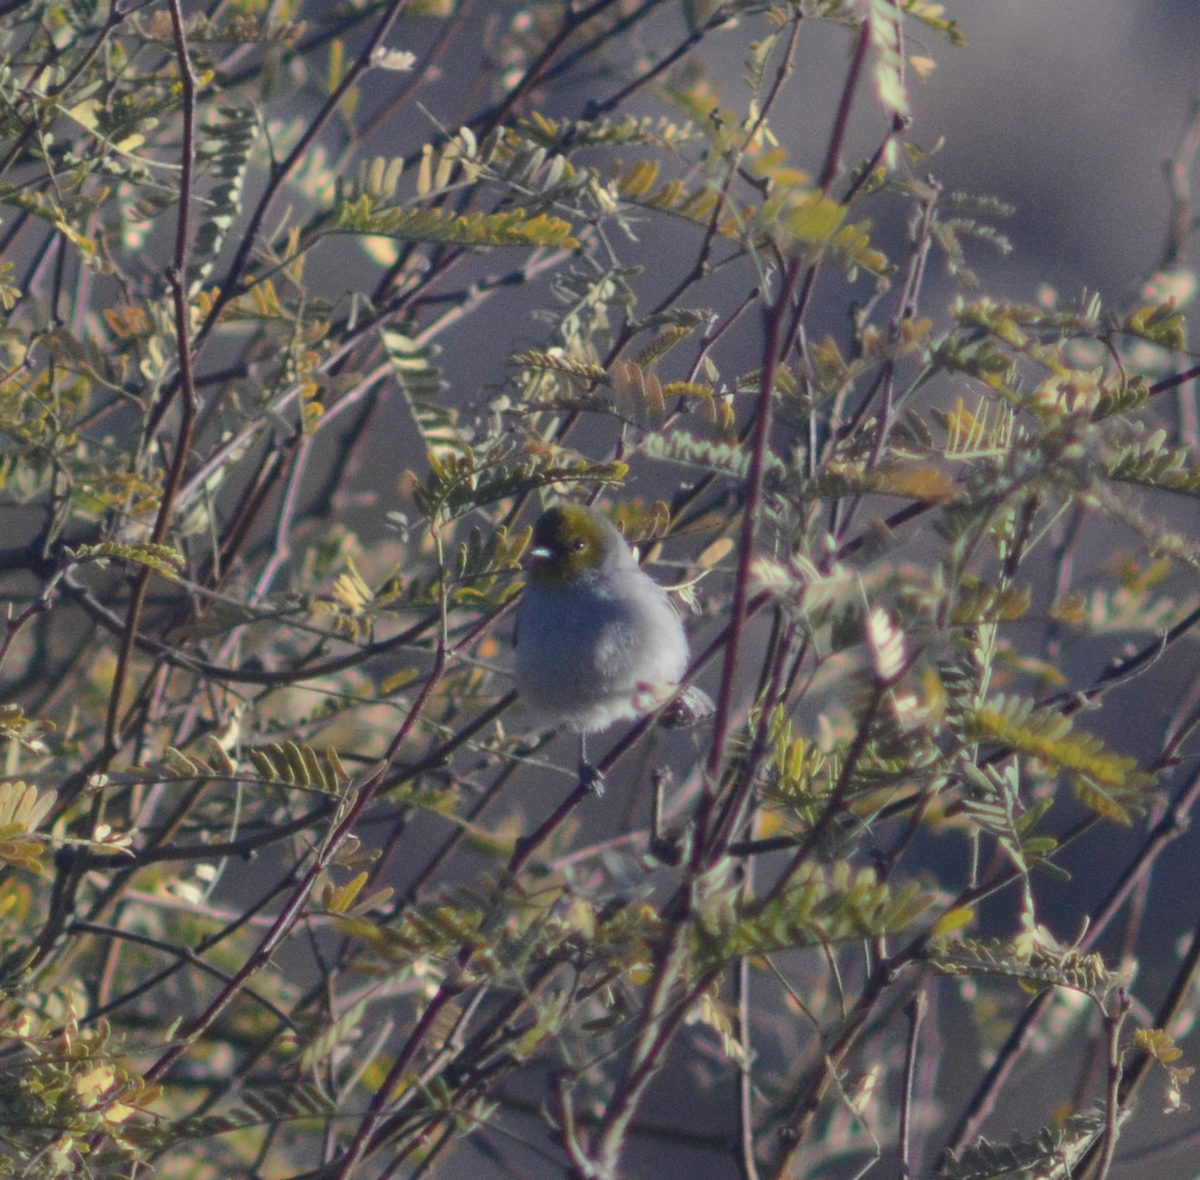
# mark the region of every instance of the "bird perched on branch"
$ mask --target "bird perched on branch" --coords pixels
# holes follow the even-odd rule
[[[536,522],[527,564],[529,578],[518,614],[516,676],[518,694],[542,721],[566,726],[581,734],[581,775],[598,790],[603,786],[586,758],[586,734],[602,730],[617,721],[645,715],[663,706],[675,692],[688,664],[688,644],[682,624],[666,592],[641,569],[631,549],[615,526],[596,511],[573,503],[549,508]],[[710,714],[715,706],[704,691],[689,685],[666,711],[670,722],[684,725]]]

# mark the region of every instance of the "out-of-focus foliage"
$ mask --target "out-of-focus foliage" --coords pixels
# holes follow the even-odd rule
[[[1169,970],[1142,922],[1151,868],[1192,808],[1200,681],[1170,663],[1200,620],[1194,502],[1200,483],[1187,353],[1185,237],[1171,240],[1141,306],[1041,294],[1026,305],[987,294],[988,251],[1008,250],[997,201],[943,193],[909,130],[912,86],[943,52],[967,52],[955,14],[923,0],[691,3],[235,0],[210,6],[22,0],[0,6],[0,706],[0,1175],[424,1177],[458,1155],[493,1176],[519,1174],[529,1159],[579,1180],[639,1175],[639,1151],[669,1125],[672,1167],[745,1178],[864,1174],[873,1163],[946,1178],[1102,1174],[1152,1065],[1172,1111],[1186,1110],[1185,1002],[1199,950],[1186,950],[1165,1003],[1133,993],[1139,960]],[[567,744],[535,729],[512,698],[506,653],[530,525],[540,508],[564,497],[598,504],[677,593],[717,714],[690,734],[665,735],[649,719],[603,740],[604,800],[576,783]],[[1132,828],[1131,859],[1096,858],[1112,897],[1069,947],[1050,934],[1044,885],[1063,886],[1072,855]],[[1043,1128],[1004,1144],[980,1132],[1024,1052],[1091,1079],[1045,1095]],[[851,49],[835,94],[791,70],[803,40],[830,23]],[[825,159],[790,159],[778,111],[835,109]],[[1134,729],[1164,736],[1135,750],[1103,706],[1141,675]],[[706,53],[737,37],[747,59],[742,83],[718,86]],[[844,158],[850,111],[877,136],[868,159]],[[952,1085],[922,1055],[921,1020],[936,1023]],[[693,1107],[652,1084],[662,1070],[702,1092]],[[995,1065],[978,1068],[967,1022]],[[1172,224],[1192,224],[1185,184]]]

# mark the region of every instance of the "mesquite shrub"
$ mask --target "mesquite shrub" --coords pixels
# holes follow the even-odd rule
[[[0,1167],[4,1175],[221,1177],[618,1176],[1102,1176],[1118,1158],[1118,1134],[1183,1110],[1195,914],[1155,904],[1154,870],[1196,801],[1200,681],[1186,660],[1200,616],[1200,531],[1186,502],[1200,491],[1184,319],[1194,126],[1180,141],[1169,243],[1133,306],[1042,293],[1023,304],[988,296],[988,263],[1005,243],[999,202],[945,191],[910,128],[910,85],[936,52],[967,53],[952,15],[923,0],[692,0],[473,0],[11,0],[0,5],[0,594],[8,610],[0,645]],[[535,728],[512,691],[510,637],[532,519],[564,497],[608,511],[681,606],[715,715],[691,731],[666,731],[653,714],[592,740],[605,795],[576,782],[574,740]],[[829,114],[821,153],[795,159],[777,125],[783,108]],[[841,47],[836,88],[792,65],[812,36]],[[708,54],[741,38],[743,77],[715,79]],[[850,157],[851,122],[875,136],[864,158]]]

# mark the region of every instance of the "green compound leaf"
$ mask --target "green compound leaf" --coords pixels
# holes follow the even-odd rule
[[[938,898],[911,881],[896,892],[879,880],[873,868],[854,869],[845,861],[829,866],[810,865],[799,875],[796,883],[757,912],[739,912],[739,905],[723,893],[715,893],[702,908],[695,934],[695,952],[704,963],[729,962],[745,955],[814,946],[895,933],[912,927]]]
[[[591,463],[583,459],[570,459],[559,453],[538,454],[510,464],[502,459],[479,462],[473,451],[468,450],[462,454],[447,453],[439,457],[431,452],[428,456],[430,472],[422,483],[413,489],[413,498],[421,512],[429,519],[457,517],[477,507],[559,482],[594,482],[618,484],[623,481],[628,469],[624,463]]]
[[[1057,712],[1036,708],[1032,701],[1000,695],[966,715],[968,729],[976,739],[997,741],[1020,752],[1057,766],[1069,773],[1080,801],[1099,814],[1124,824],[1131,823],[1131,810],[1137,807],[1154,777],[1137,770],[1135,759],[1110,752],[1099,739],[1090,734],[1071,732],[1072,720]]]
[[[1090,1112],[1079,1115],[1071,1115],[1055,1126],[1043,1128],[1032,1141],[1018,1139],[1008,1143],[994,1143],[982,1138],[945,1162],[937,1173],[939,1180],[996,1180],[1020,1177],[1024,1180],[1046,1180],[1074,1175],[1073,1168],[1105,1131],[1106,1119],[1101,1112]]]
[[[333,229],[338,232],[370,234],[406,241],[484,247],[517,246],[527,247],[576,248],[581,244],[572,235],[572,226],[562,219],[544,214],[528,217],[522,208],[499,214],[474,213],[461,216],[441,210],[372,209],[370,197],[365,195],[355,201],[346,203],[337,208]]]
[[[1023,936],[1017,939],[982,941],[963,939],[952,942],[943,950],[931,954],[929,962],[940,973],[955,976],[987,976],[1011,978],[1037,990],[1053,987],[1063,987],[1082,992],[1100,1000],[1121,982],[1120,975],[1109,970],[1100,955],[1083,953],[1070,948],[1056,948],[1034,942]]]
[[[130,545],[113,542],[103,542],[97,544],[83,545],[73,549],[66,548],[66,555],[73,562],[94,561],[101,565],[110,560],[124,561],[152,568],[170,579],[181,572],[185,565],[183,557],[171,547],[147,542]]]

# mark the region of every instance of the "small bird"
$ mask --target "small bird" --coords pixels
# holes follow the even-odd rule
[[[516,680],[519,695],[542,721],[563,725],[581,734],[581,777],[599,791],[599,775],[586,759],[586,733],[599,731],[618,721],[655,711],[672,695],[688,664],[688,645],[683,626],[666,592],[640,568],[631,549],[613,524],[593,509],[567,503],[546,510],[535,524],[527,566],[529,577],[519,611],[517,629]],[[688,687],[677,700],[675,724],[697,720],[713,711],[712,701],[700,688]]]

